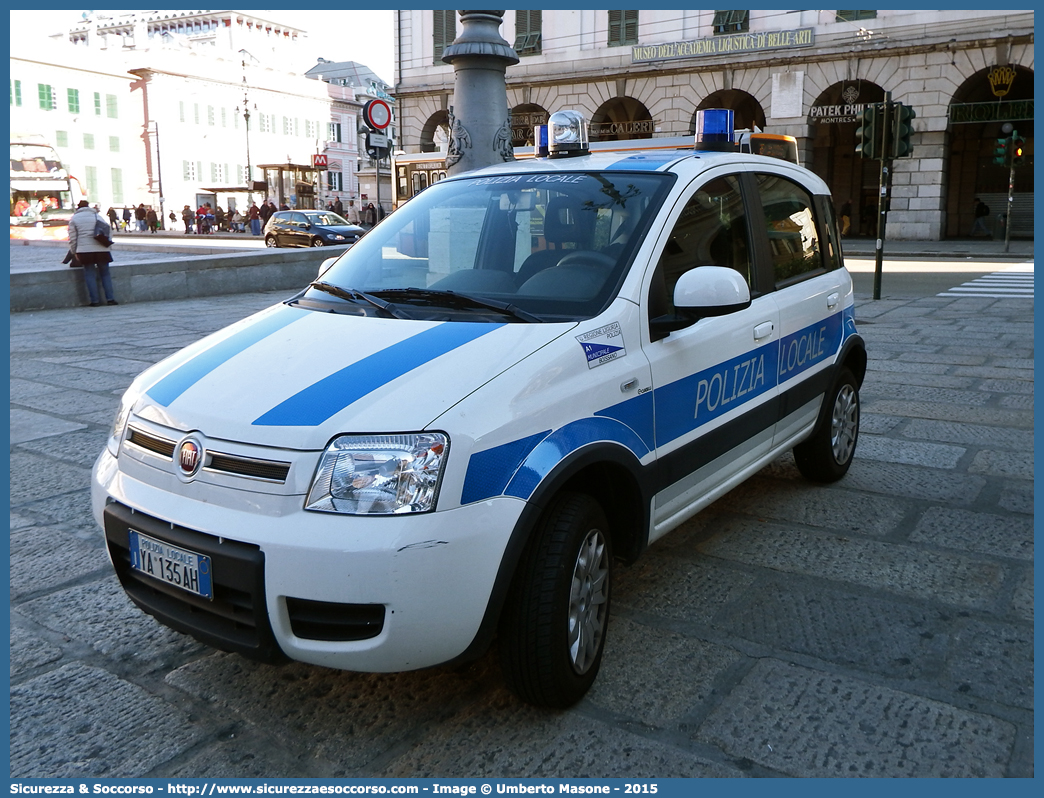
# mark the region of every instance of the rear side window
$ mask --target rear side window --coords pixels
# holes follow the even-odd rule
[[[757,174],[756,179],[766,222],[775,283],[777,287],[791,283],[813,274],[825,272],[825,268],[819,231],[823,228],[817,223],[812,196],[799,185],[784,177],[770,174]]]

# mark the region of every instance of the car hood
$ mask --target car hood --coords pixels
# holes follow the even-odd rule
[[[182,432],[197,431],[211,438],[303,450],[322,449],[334,435],[349,432],[407,432],[421,430],[459,401],[525,357],[575,327],[575,323],[537,324],[411,321],[326,313],[280,305],[262,312],[198,342],[143,373],[132,386],[134,415]]]

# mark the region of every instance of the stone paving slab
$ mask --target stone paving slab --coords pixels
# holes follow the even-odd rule
[[[759,661],[731,696],[733,700],[716,711],[699,731],[699,738],[719,745],[734,756],[742,756],[786,774],[801,777],[966,777],[993,778],[1005,776],[1017,729],[1011,724],[991,717],[874,684],[767,659]]]

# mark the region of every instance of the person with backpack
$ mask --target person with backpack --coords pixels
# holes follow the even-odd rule
[[[81,200],[68,225],[69,250],[73,266],[82,266],[91,308],[101,305],[100,297],[97,283],[100,282],[108,305],[116,305],[109,267],[112,257],[109,247],[99,241],[96,237],[96,227],[99,222],[108,230],[108,225],[100,214],[91,208],[87,200]]]

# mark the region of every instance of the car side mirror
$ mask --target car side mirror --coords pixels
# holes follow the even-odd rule
[[[321,264],[318,271],[317,278],[322,277],[331,267],[337,259],[337,257],[331,257],[324,260]]]
[[[687,271],[681,275],[675,287],[674,298],[675,313],[661,316],[650,321],[652,340],[659,340],[678,330],[683,329],[706,317],[727,315],[748,308],[752,301],[746,280],[735,269],[719,266],[701,266]]]

